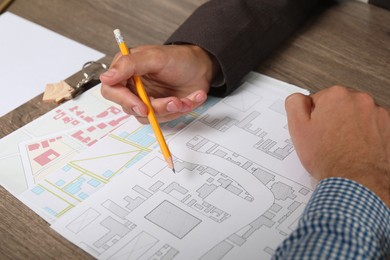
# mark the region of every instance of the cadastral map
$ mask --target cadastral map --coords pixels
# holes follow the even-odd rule
[[[294,92],[308,93],[303,89],[251,72],[236,92],[223,99],[171,138],[168,143],[174,158],[176,174],[168,168],[158,147],[127,167],[121,168],[121,174],[53,223],[52,228],[96,258],[102,259],[269,259],[277,247],[294,229],[312,193],[315,183],[300,164],[288,133],[284,101],[287,96]],[[135,156],[130,150],[126,153],[115,146],[107,143],[104,148],[114,154],[123,155],[123,162]],[[115,165],[115,159],[95,164],[92,172],[103,177],[101,169]],[[99,146],[95,146],[87,150],[90,155]]]

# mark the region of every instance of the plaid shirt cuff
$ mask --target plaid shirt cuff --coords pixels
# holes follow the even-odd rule
[[[387,259],[390,255],[390,209],[370,190],[354,181],[341,178],[328,178],[319,183],[310,200],[296,230],[279,246],[274,257],[276,259]]]

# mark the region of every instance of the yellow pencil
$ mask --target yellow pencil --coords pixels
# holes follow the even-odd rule
[[[138,76],[134,76],[133,79],[139,96],[143,102],[144,102],[148,109],[148,119],[155,134],[157,140],[159,144],[164,157],[170,169],[171,169],[175,172],[174,168],[173,161],[170,151],[167,145],[157,120],[149,98],[144,88],[141,78]],[[115,29],[114,32],[115,37],[120,49],[122,55],[129,55],[130,51],[127,46],[119,29]]]

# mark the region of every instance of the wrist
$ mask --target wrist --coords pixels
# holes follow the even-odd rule
[[[390,176],[389,172],[385,172],[387,173],[379,174],[372,174],[368,175],[368,174],[357,176],[352,178],[350,177],[349,179],[356,181],[370,190],[374,193],[390,208]]]
[[[206,50],[199,46],[195,45],[188,45],[191,49],[195,56],[199,58],[201,61],[202,66],[204,66],[205,70],[205,75],[207,82],[212,83],[221,73],[221,68],[219,63],[216,57],[212,54]]]

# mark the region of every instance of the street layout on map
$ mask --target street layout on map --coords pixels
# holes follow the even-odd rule
[[[174,154],[176,174],[171,173],[158,149],[153,151],[128,167],[122,168],[120,175],[62,217],[57,219],[52,226],[55,230],[96,258],[103,259],[236,259],[244,257],[250,259],[269,259],[277,246],[294,228],[313,190],[314,183],[299,162],[288,134],[284,103],[284,98],[292,92],[307,92],[285,83],[251,73],[238,91],[218,103],[171,139],[169,145]],[[98,169],[108,167],[96,160],[95,168],[90,171],[99,174]],[[91,158],[97,158],[96,146],[87,151]],[[110,146],[111,154],[118,154],[121,150]]]

